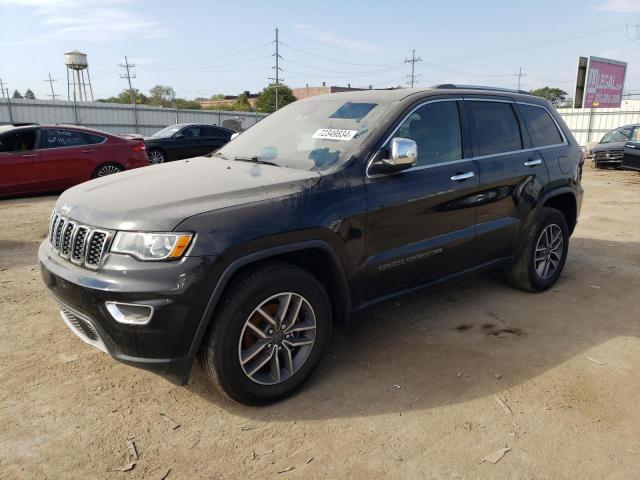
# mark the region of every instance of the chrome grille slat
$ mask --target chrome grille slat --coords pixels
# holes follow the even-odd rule
[[[50,221],[48,237],[51,246],[59,255],[75,264],[95,270],[99,267],[109,246],[115,232],[80,224],[73,220],[62,216],[54,211]]]

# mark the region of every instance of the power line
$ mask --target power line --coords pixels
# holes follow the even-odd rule
[[[328,69],[317,67],[307,64],[292,60],[287,57],[281,57],[281,59],[287,62],[306,67],[315,70],[333,73],[348,74],[371,74],[382,73],[390,71],[389,67],[381,69],[366,71],[343,71]],[[395,69],[390,69],[394,71]]]
[[[48,74],[49,78],[44,80],[44,81],[49,83],[50,85],[51,90],[51,94],[47,96],[53,97],[52,98],[53,102],[54,101],[56,100],[56,96],[53,85],[53,82],[57,82],[58,81],[57,79],[53,79],[51,78],[51,74],[50,73]]]
[[[412,89],[414,86],[416,74],[415,76],[415,63],[423,60],[420,57],[416,58],[415,53],[415,49],[412,50],[412,55],[411,59],[405,59],[404,63],[411,63],[411,71],[410,82],[409,82]]]
[[[375,64],[357,63],[347,62],[340,60],[320,55],[306,51],[290,45],[284,42],[281,42],[282,45],[293,50],[318,58],[332,62],[337,63],[349,65],[359,66],[376,67],[380,67],[400,65],[405,62],[399,62],[383,64]]]
[[[135,64],[129,64],[127,57],[125,55],[125,64],[118,64],[122,67],[126,69],[126,74],[124,75],[121,74],[120,77],[124,79],[125,77],[128,81],[129,89],[134,112],[135,128],[137,134],[138,132],[138,119],[136,102],[136,98],[132,86],[131,79],[136,77],[134,73],[133,77],[129,69],[135,67]]]

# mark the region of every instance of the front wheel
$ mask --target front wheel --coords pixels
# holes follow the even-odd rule
[[[221,300],[200,353],[200,362],[207,377],[218,389],[234,400],[247,405],[268,404],[287,397],[302,385],[317,367],[327,346],[331,331],[331,311],[329,299],[323,287],[316,278],[307,271],[294,265],[283,263],[266,263],[252,268],[233,280]]]
[[[553,208],[544,207],[525,235],[516,257],[506,268],[506,278],[511,285],[524,290],[535,292],[543,291],[551,287],[558,279],[563,269],[568,251],[569,235],[566,219],[561,212]]]

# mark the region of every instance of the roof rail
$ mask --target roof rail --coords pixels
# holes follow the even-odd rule
[[[432,87],[434,89],[461,89],[482,90],[487,91],[506,92],[524,94],[530,94],[529,92],[521,90],[504,88],[498,87],[494,87],[474,85],[446,84],[439,84]]]

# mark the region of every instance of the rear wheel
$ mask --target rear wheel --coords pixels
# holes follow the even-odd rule
[[[549,288],[556,282],[562,271],[565,263],[568,249],[569,235],[566,219],[561,212],[553,208],[544,207],[525,235],[516,257],[506,269],[506,277],[510,284],[521,289],[534,292],[544,291]]]
[[[94,171],[93,178],[97,178],[116,173],[123,171],[125,169],[121,165],[114,163],[107,163],[101,165]]]
[[[331,310],[328,297],[323,287],[312,274],[296,266],[284,263],[267,263],[249,270],[233,281],[222,298],[200,353],[200,362],[207,377],[217,388],[231,398],[241,403],[252,405],[271,403],[288,396],[301,386],[317,367],[327,346],[331,330]]]
[[[166,160],[166,156],[164,152],[162,150],[158,149],[151,149],[147,152],[149,161],[152,165],[164,163]]]

